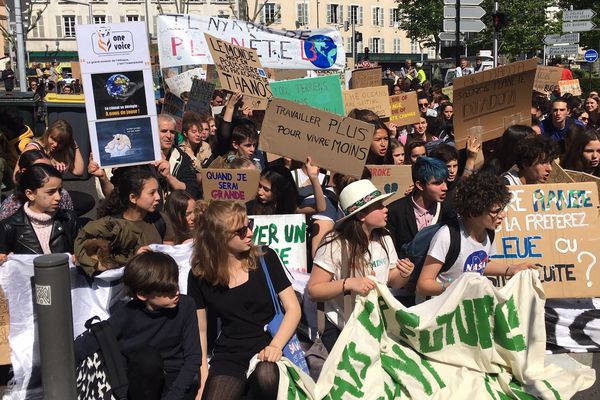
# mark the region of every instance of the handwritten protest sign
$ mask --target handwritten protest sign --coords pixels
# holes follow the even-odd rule
[[[273,98],[270,103],[265,115],[261,133],[261,148],[265,151],[289,157],[296,160],[305,160],[307,155],[311,156],[314,163],[329,170],[357,177],[361,176],[371,144],[374,130],[373,125],[360,121],[343,117],[317,109],[279,98]]]
[[[347,115],[353,108],[373,110],[379,117],[389,117],[391,114],[391,108],[387,86],[379,86],[377,87],[370,87],[348,90],[343,91],[344,105],[346,113]]]
[[[206,79],[206,72],[201,68],[195,68],[172,77],[166,78],[165,77],[165,81],[170,91],[179,97],[181,97],[181,94],[185,92],[190,92],[194,79]]]
[[[171,115],[177,119],[182,119],[183,115],[185,103],[179,97],[172,93],[166,92],[163,105],[161,112],[163,114],[167,114]]]
[[[468,136],[480,138],[481,143],[501,136],[505,129],[515,124],[531,125],[531,94],[538,58],[528,60],[515,62],[501,67],[486,70],[482,72],[457,78],[453,82],[454,112],[454,129],[457,148],[464,148]]]
[[[585,173],[580,171],[564,170],[567,175],[575,182],[592,182],[597,184],[600,192],[600,178],[590,174]]]
[[[538,65],[536,70],[536,74],[534,80],[533,90],[537,92],[548,94],[554,91],[554,90],[558,85],[561,78],[563,69],[559,67],[555,67]]]
[[[256,215],[248,217],[254,219],[253,238],[254,244],[267,245],[276,251],[282,262],[288,269],[299,272],[307,273],[306,221],[304,215],[300,214],[290,214],[288,215]]]
[[[448,96],[450,100],[450,102],[453,102],[453,88],[452,86],[448,86],[441,89],[443,94]]]
[[[202,79],[193,79],[186,106],[186,110],[193,111],[201,115],[211,115],[211,107],[210,103],[215,87],[215,85]]]
[[[357,69],[352,71],[351,80],[351,89],[356,89],[361,88],[382,86],[382,67],[377,67],[375,68],[367,68]]]
[[[409,92],[389,97],[391,112],[389,121],[394,123],[398,126],[408,125],[416,123],[420,121],[420,114],[418,106],[417,96],[416,92]]]
[[[327,76],[290,80],[270,83],[271,89],[273,96],[306,105],[323,110],[340,115],[345,115],[342,95],[342,91],[339,79],[336,74]]]
[[[81,83],[81,79],[82,81],[80,64],[81,63],[72,61],[71,64],[71,72],[72,78],[77,80],[78,79]]]
[[[253,199],[256,195],[260,173],[258,170],[237,169],[214,169],[209,168],[201,170],[202,178],[202,186],[205,200],[224,200],[246,202]]]
[[[565,94],[569,93],[575,96],[581,96],[582,92],[579,81],[578,79],[575,79],[571,80],[565,80],[559,81],[559,87],[561,96]]]
[[[303,78],[307,76],[307,70],[289,69],[270,69],[269,71],[271,74],[271,78],[277,81],[282,81],[287,80],[298,79]]]
[[[526,261],[535,263],[539,266],[540,278],[548,298],[575,297],[596,297],[600,295],[600,268],[597,264],[600,253],[600,229],[598,187],[593,183],[567,183],[557,184],[511,186],[512,199],[506,210],[506,215],[495,238],[497,253],[494,259],[511,264],[518,264]],[[496,284],[502,283],[504,278],[494,278]]]
[[[222,88],[234,92],[240,90],[242,94],[267,99],[272,96],[266,72],[262,67],[256,50],[235,45],[222,40],[210,35],[205,34],[207,43],[217,70]]]
[[[552,169],[550,173],[547,178],[545,183],[570,183],[574,182],[574,181],[565,170],[561,167],[559,163],[553,160],[551,164]],[[516,169],[516,165],[515,167],[511,169]]]
[[[399,199],[404,196],[405,191],[412,185],[412,179],[411,166],[407,165],[369,165],[365,166],[370,170],[372,176],[371,181],[382,193],[396,193],[384,201],[385,204],[389,204],[394,201]]]
[[[10,358],[10,353],[11,353],[9,341],[9,327],[10,323],[9,314],[9,309],[8,302],[4,294],[3,290],[0,289],[0,365],[8,365],[11,363]]]

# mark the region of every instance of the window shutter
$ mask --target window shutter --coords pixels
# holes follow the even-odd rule
[[[298,3],[296,4],[297,6],[296,15],[296,19],[300,24],[304,24],[304,22],[301,16],[302,14],[302,6],[301,8],[302,3]]]
[[[139,16],[139,20],[141,21],[145,21],[145,16]]]
[[[45,37],[44,24],[43,18],[41,15],[37,22],[37,27],[38,37],[42,38]]]
[[[394,23],[393,18],[394,9],[392,8],[390,8],[389,17],[389,27],[393,27]]]
[[[126,17],[124,16],[120,16],[120,22],[122,23],[126,22]]]
[[[278,4],[276,4],[275,7],[275,12],[276,16],[275,21],[277,23],[281,23],[281,6]]]
[[[332,6],[331,4],[327,4],[327,12],[326,10],[327,15],[326,19],[327,23],[331,23],[332,21]]]
[[[372,10],[372,24],[373,26],[377,26],[378,24],[377,18],[378,16],[378,9],[377,7],[373,7]]]
[[[371,51],[373,48],[373,38],[369,38],[368,41],[368,46]]]
[[[83,24],[83,17],[81,16],[77,16],[76,19],[76,24],[78,25]]]
[[[56,16],[57,33],[57,37],[61,38],[64,37],[63,30],[63,23],[62,16],[58,15],[60,16]]]
[[[378,10],[379,12],[379,26],[383,27],[384,25],[384,10],[381,6]]]
[[[352,11],[352,6],[350,5],[348,5],[347,8],[348,19],[350,24],[352,24],[353,21],[352,20],[353,16]],[[344,6],[339,7],[341,8]]]
[[[338,5],[338,19],[336,22],[336,23],[343,24],[344,19],[343,16],[344,16],[343,5]]]
[[[112,16],[108,15],[107,17],[106,15],[106,23],[112,23]]]
[[[155,37],[157,34],[157,17],[156,15],[152,17],[153,19],[152,29],[152,33]]]
[[[379,52],[381,53],[385,53],[384,40],[384,38],[380,38],[379,40],[380,46]]]
[[[358,9],[358,25],[362,26],[363,24],[363,6],[359,6]]]

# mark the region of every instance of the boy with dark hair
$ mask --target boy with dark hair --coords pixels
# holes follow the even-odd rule
[[[178,283],[178,265],[172,257],[164,253],[149,251],[136,256],[129,261],[124,270],[123,281],[126,291],[133,299],[126,303],[119,305],[108,320],[122,353],[127,360],[127,373],[129,384],[128,399],[171,399],[194,399],[196,392],[193,382],[201,363],[201,349],[195,303],[190,297],[179,294]],[[75,352],[78,363],[100,349],[93,334],[87,332],[75,339]]]
[[[442,272],[442,268],[451,245],[450,226],[442,226],[432,238],[427,255],[417,282],[417,293],[429,296],[438,295],[445,291],[448,286],[465,272],[472,272],[484,275],[489,275],[510,277],[522,270],[529,268],[536,268],[533,264],[525,263],[514,265],[508,265],[489,260],[491,256],[495,254],[493,239],[495,229],[500,225],[505,215],[504,209],[510,201],[511,196],[508,188],[504,185],[499,177],[484,173],[480,173],[462,179],[458,185],[455,202],[458,215],[458,225],[460,237],[460,249],[457,259]]]
[[[504,184],[511,185],[534,184],[546,183],[546,182],[552,170],[551,162],[559,156],[559,149],[555,142],[550,139],[539,135],[532,137],[528,137],[519,142],[515,150],[517,171],[513,170],[508,171],[502,174]]]

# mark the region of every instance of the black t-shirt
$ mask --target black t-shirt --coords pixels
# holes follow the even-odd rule
[[[198,279],[190,272],[188,283],[188,293],[195,301],[198,309],[210,308],[221,320],[221,332],[215,343],[213,360],[223,358],[233,361],[247,362],[251,357],[269,343],[271,338],[265,331],[265,325],[272,320],[274,313],[274,307],[265,276],[259,261],[257,268],[249,273],[248,281],[236,287],[214,286],[203,279]],[[275,290],[278,294],[291,285],[278,257],[273,250],[267,248],[267,252],[263,255]]]

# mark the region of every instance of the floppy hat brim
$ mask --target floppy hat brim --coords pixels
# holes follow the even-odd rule
[[[376,197],[365,203],[365,204],[354,210],[349,214],[343,217],[335,222],[334,227],[337,227],[344,221],[361,211],[373,204],[386,199],[396,193],[388,193],[386,194],[382,194],[377,197]]]

